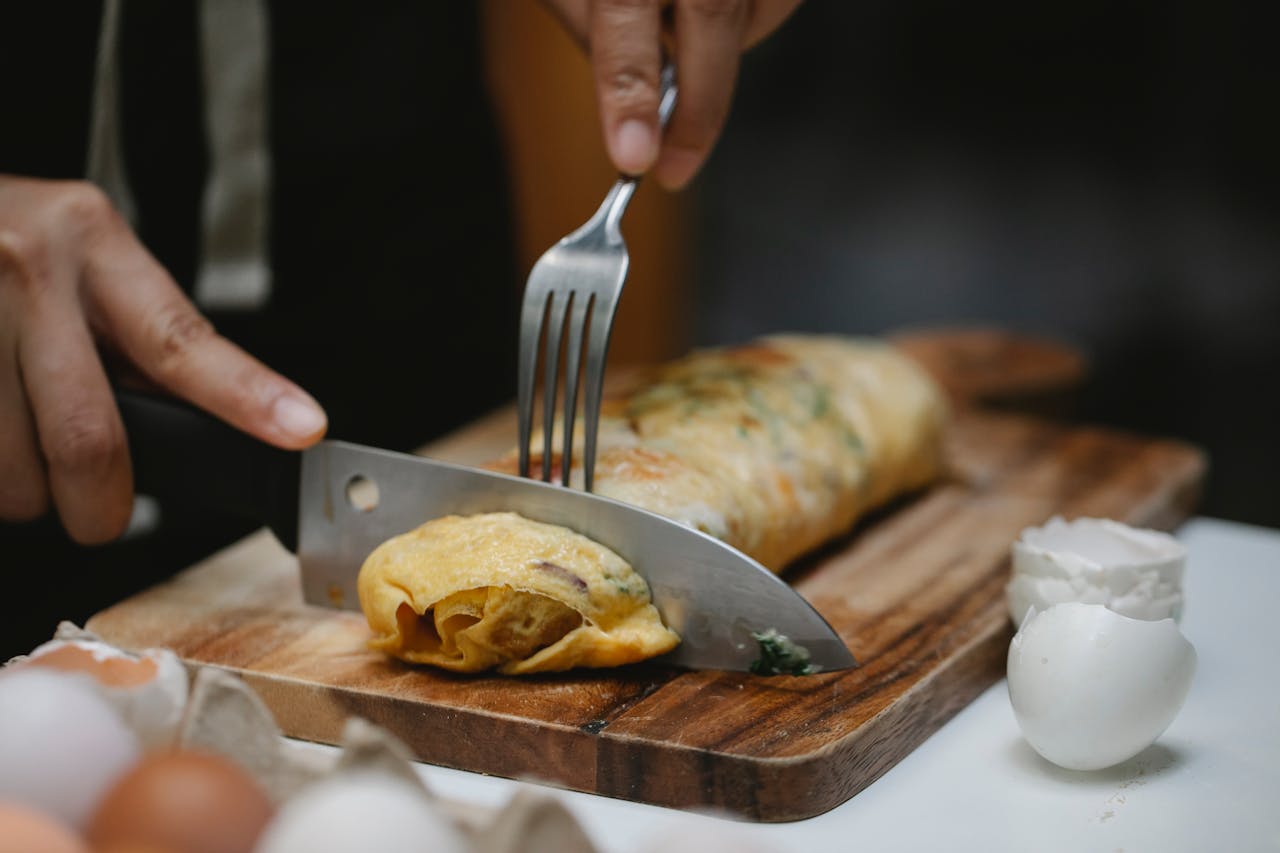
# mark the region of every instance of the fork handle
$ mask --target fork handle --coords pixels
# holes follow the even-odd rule
[[[660,74],[659,110],[659,118],[660,128],[665,130],[668,124],[675,107],[678,92],[675,67],[672,61],[666,56],[664,50],[664,62]]]
[[[623,215],[638,185],[638,177],[627,176],[623,175],[616,181],[607,194],[596,216],[603,215],[607,237],[610,243],[617,243],[621,241],[620,228]]]

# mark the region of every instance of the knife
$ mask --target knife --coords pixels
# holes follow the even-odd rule
[[[298,556],[304,601],[313,605],[360,610],[355,582],[364,559],[384,541],[443,515],[512,511],[534,520],[570,528],[614,550],[646,579],[663,622],[681,636],[680,646],[656,660],[687,668],[746,671],[767,656],[771,631],[806,649],[815,672],[856,667],[852,653],[821,615],[796,591],[756,561],[719,540],[660,515],[604,497],[552,484],[336,440],[324,440],[301,452],[271,447],[192,407],[164,398],[117,390],[116,399],[127,432],[137,492],[164,501],[191,501],[266,524],[281,543]]]

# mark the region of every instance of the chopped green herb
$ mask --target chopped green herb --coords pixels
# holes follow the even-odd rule
[[[604,572],[604,579],[621,594],[630,597],[636,597],[647,596],[648,592],[641,579],[639,585],[635,586],[609,572]]]
[[[760,675],[809,675],[815,672],[808,650],[794,642],[771,627],[764,632],[752,632],[752,636],[759,644],[761,657],[751,664],[750,672]]]
[[[630,585],[616,579],[610,581],[620,594],[629,597],[640,597],[640,590]]]
[[[824,416],[828,411],[830,407],[830,389],[825,386],[814,386],[815,396],[812,409],[812,415],[814,419],[818,419]]]
[[[747,389],[746,396],[747,401],[759,420],[764,424],[768,432],[770,439],[775,446],[781,446],[783,440],[782,433],[782,420],[778,413],[771,407],[757,388],[752,387]]]

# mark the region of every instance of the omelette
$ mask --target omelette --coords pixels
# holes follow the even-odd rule
[[[576,667],[606,667],[635,662],[673,649],[680,639],[661,622],[645,580],[616,553],[586,537],[559,526],[536,522],[510,512],[438,518],[382,544],[366,559],[358,579],[358,595],[375,637],[370,645],[408,662],[430,664],[453,671],[473,672],[494,668],[511,675]]]
[[[597,493],[659,513],[727,542],[778,573],[795,559],[848,530],[869,510],[932,482],[943,472],[942,434],[947,414],[943,394],[920,366],[888,344],[875,339],[790,335],[765,337],[745,345],[701,350],[648,372],[603,401],[593,488]],[[378,547],[365,562],[358,581],[361,604],[374,635],[371,646],[403,660],[469,673],[493,668],[509,674],[621,665],[661,654],[680,641],[661,621],[642,577],[614,552],[566,528],[538,523],[508,512],[433,520]],[[582,434],[575,430],[571,480],[581,487]],[[518,456],[514,450],[485,467],[515,474]],[[565,462],[558,451],[550,462],[557,473]]]

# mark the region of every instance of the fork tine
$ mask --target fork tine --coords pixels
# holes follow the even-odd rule
[[[535,384],[539,341],[544,341],[544,388],[542,480],[550,483],[555,405],[564,322],[570,321],[564,403],[561,481],[568,487],[573,461],[574,430],[580,382],[584,381],[584,489],[592,491],[605,364],[611,328],[630,260],[620,230],[620,221],[634,193],[639,178],[622,175],[617,180],[592,218],[548,250],[535,264],[526,285],[521,318],[517,393],[520,475],[529,476]],[[665,129],[677,99],[677,71],[664,50],[659,109],[660,126]],[[576,288],[556,299],[554,285]],[[584,331],[587,350],[585,370],[581,370]]]
[[[613,318],[618,300],[616,294],[611,297],[595,299],[590,322],[584,396],[584,487],[587,492],[592,491],[598,427],[606,358]]]
[[[530,460],[530,446],[533,418],[535,379],[538,360],[538,349],[549,296],[540,300],[535,297],[524,299],[521,321],[518,363],[517,396],[519,475],[526,478],[529,474]]]
[[[566,353],[566,360],[563,425],[564,423],[562,485],[569,486],[572,458],[574,429],[576,413],[583,333],[587,320],[587,315],[594,298],[585,293],[579,293],[575,297],[571,306]]]
[[[566,302],[562,308],[558,303],[557,294],[553,292],[548,296],[548,310],[546,318],[545,345],[543,355],[544,360],[543,441],[542,480],[548,482],[552,479],[551,473],[555,404],[557,392],[560,353],[562,333],[570,295],[565,295],[562,299]]]

